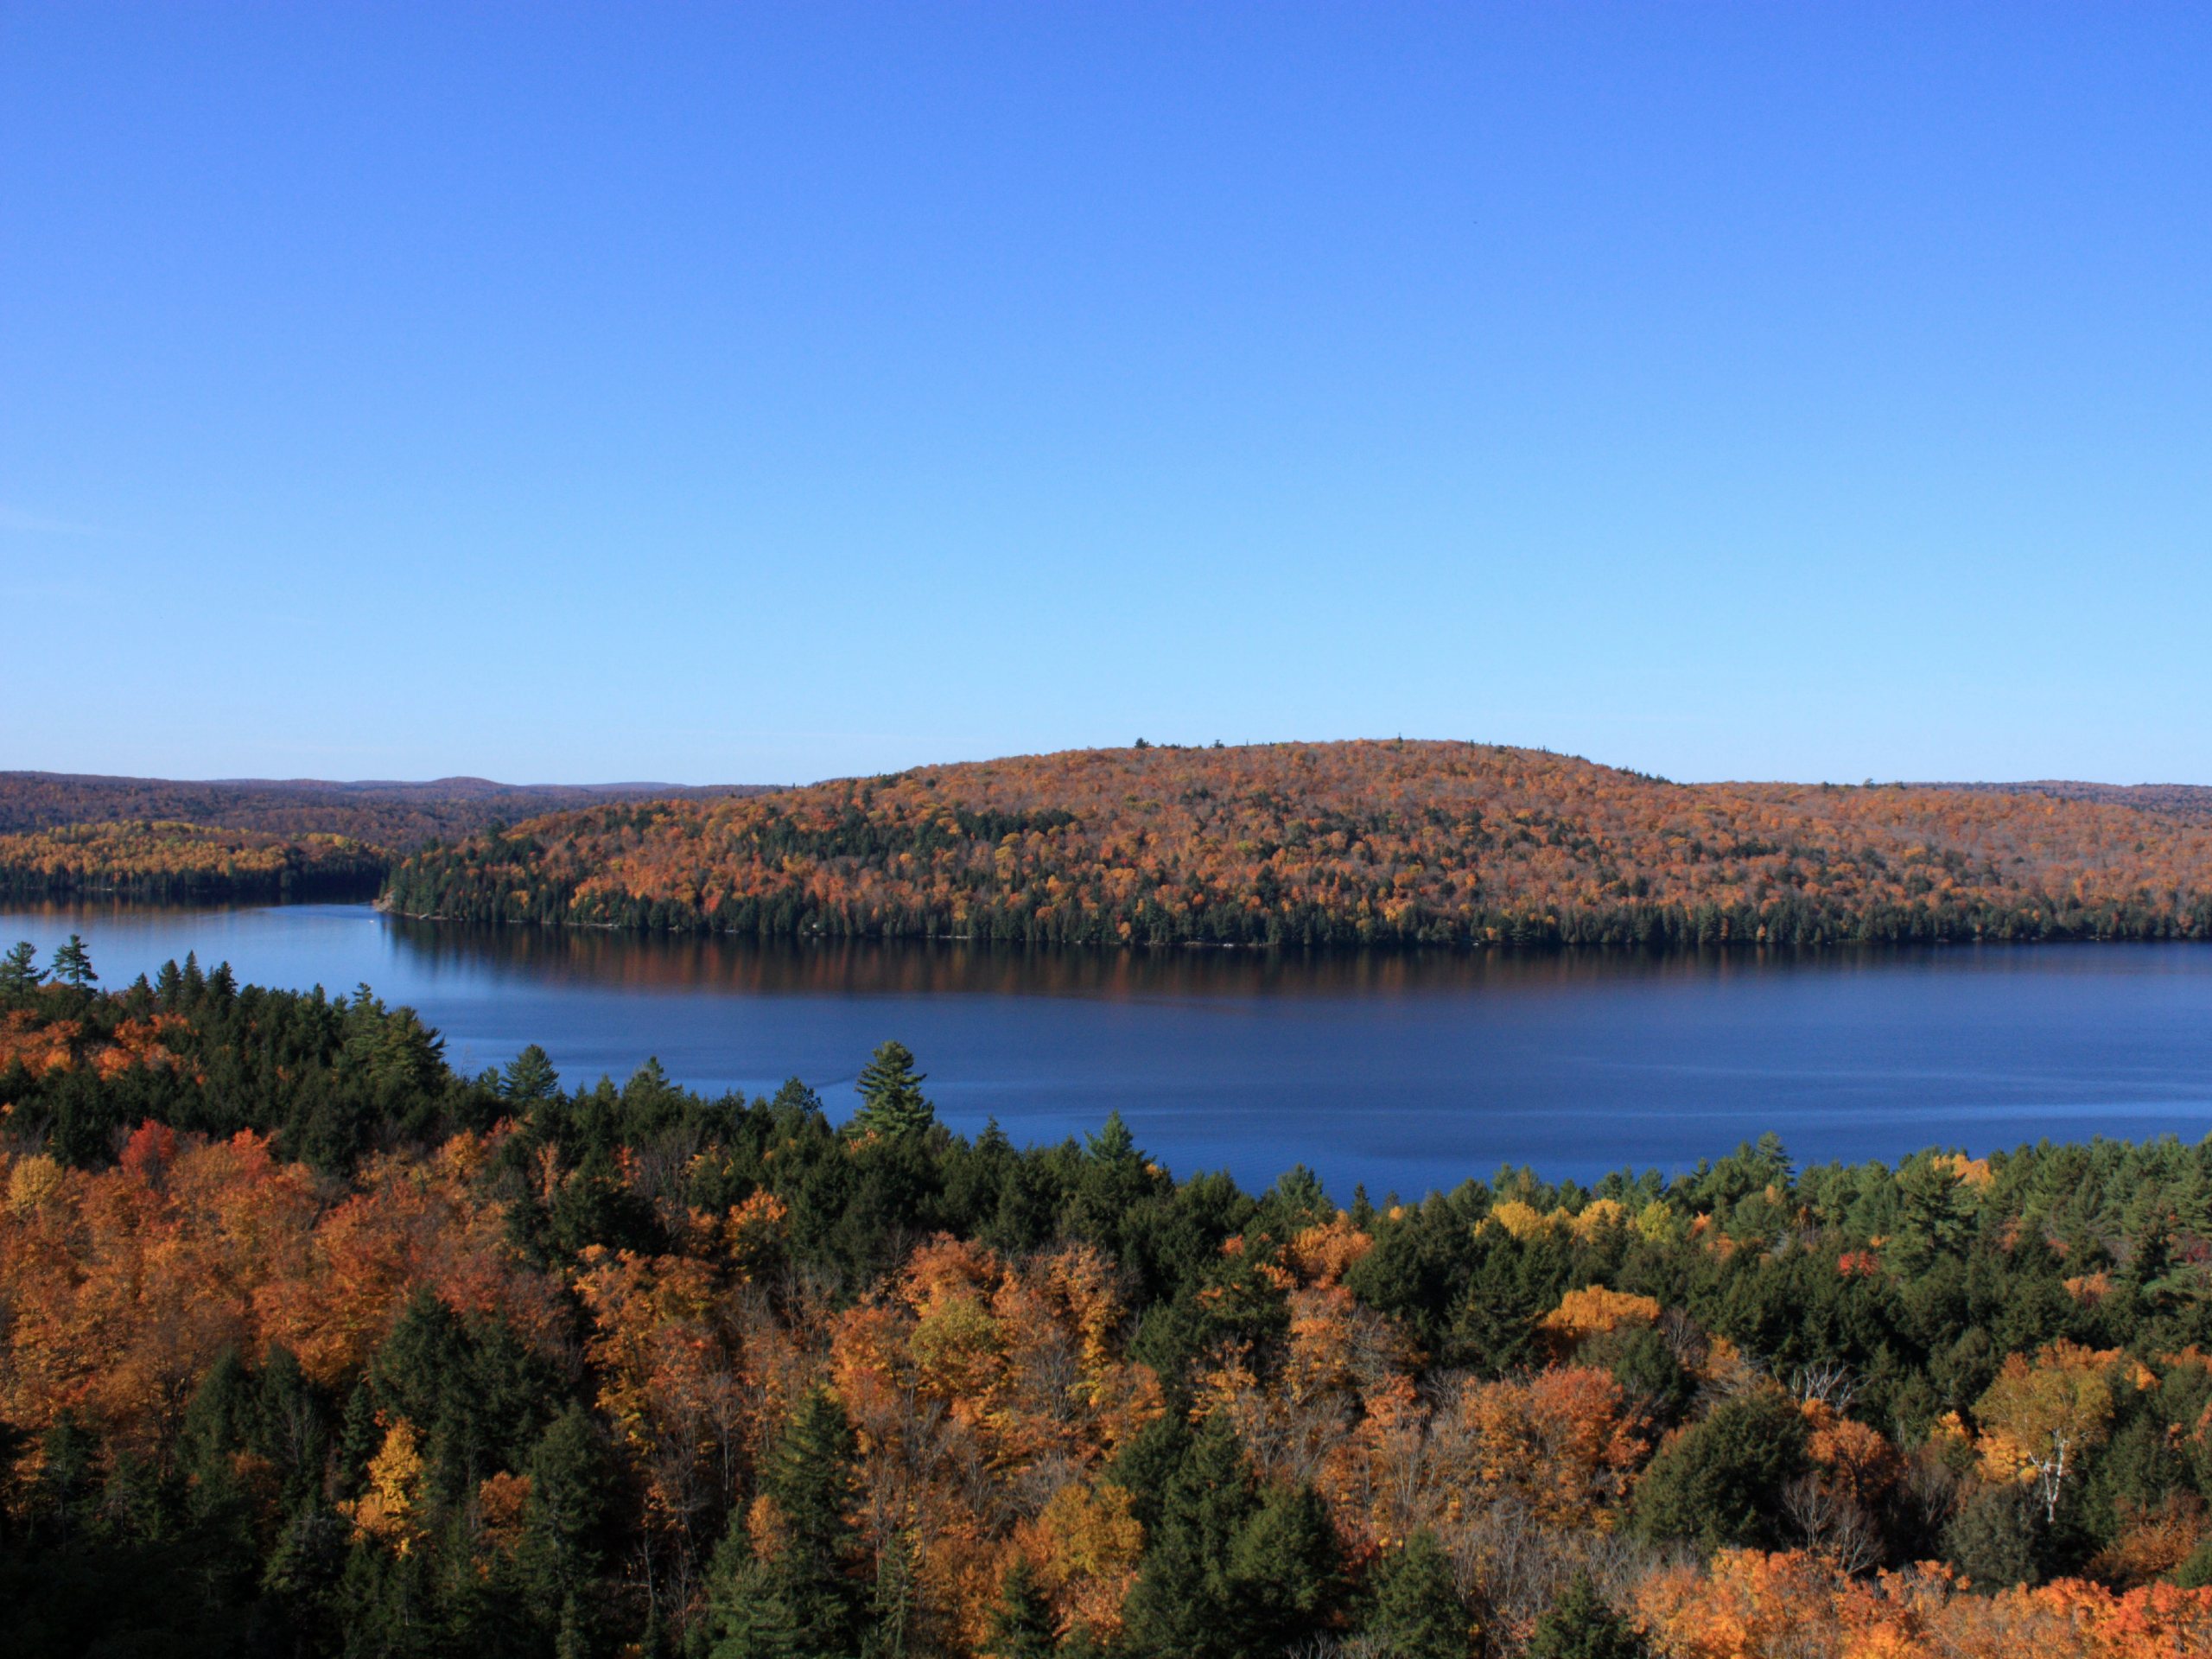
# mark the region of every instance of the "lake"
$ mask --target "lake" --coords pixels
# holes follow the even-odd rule
[[[362,905],[217,910],[59,906],[0,912],[0,944],[29,938],[44,952],[79,931],[110,988],[194,950],[206,965],[227,959],[243,982],[349,992],[359,982],[423,1012],[464,1071],[503,1064],[528,1042],[542,1043],[570,1084],[627,1075],[649,1057],[700,1090],[763,1091],[799,1076],[841,1116],[871,1048],[893,1037],[915,1050],[942,1117],[967,1132],[994,1118],[1019,1142],[1087,1134],[1118,1109],[1144,1147],[1179,1173],[1224,1166],[1251,1186],[1303,1161],[1343,1198],[1356,1182],[1412,1196],[1513,1163],[1584,1180],[1624,1164],[1674,1172],[1772,1128],[1800,1161],[1894,1157],[1933,1144],[1981,1152],[2036,1140],[2212,1131],[2212,947],[2182,944],[2033,945],[1649,957],[1623,954],[1298,953],[1181,950],[1115,953],[924,944],[760,944],[709,938],[444,927],[391,919]]]

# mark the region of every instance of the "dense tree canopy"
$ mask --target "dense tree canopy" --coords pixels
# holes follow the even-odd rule
[[[293,838],[170,821],[106,823],[0,837],[0,895],[17,898],[113,895],[160,901],[209,899],[366,897],[380,886],[391,861],[383,851],[345,837],[317,833]]]
[[[1217,1175],[1162,1172],[1114,1120],[1085,1142],[1026,1149],[931,1121],[911,1056],[886,1045],[853,1108],[898,1117],[852,1135],[799,1083],[767,1099],[702,1098],[648,1065],[626,1083],[567,1087],[537,1049],[498,1072],[454,1074],[435,1032],[373,996],[270,992],[189,961],[126,987],[10,957],[0,1022],[0,1651],[313,1655],[1268,1656],[2092,1656],[2126,1659],[2212,1652],[2212,1146],[2101,1142],[1800,1170],[1770,1141],[1671,1178],[1624,1171],[1587,1188],[1510,1170],[1417,1199],[1338,1204],[1304,1171],[1256,1195]]]
[[[1881,939],[2201,937],[2212,929],[2212,818],[2098,799],[1916,786],[1683,785],[1540,752],[1461,743],[1396,741],[1087,751],[927,769],[732,799],[606,807],[558,814],[417,853],[395,869],[388,895],[404,912],[467,918],[785,934],[947,936],[1080,943],[1589,943],[1656,944]]]
[[[86,824],[176,821],[292,839],[315,834],[340,836],[386,849],[404,850],[542,813],[607,802],[715,797],[758,791],[752,786],[683,787],[667,785],[510,785],[473,778],[450,778],[423,782],[335,782],[315,780],[193,781],[0,770],[0,834],[17,834]]]
[[[377,893],[397,854],[437,838],[465,836],[495,824],[565,807],[642,798],[710,798],[746,790],[684,790],[665,785],[516,787],[464,778],[426,783],[193,782],[0,772],[0,897],[71,898],[96,894],[157,902],[294,899],[366,899]]]

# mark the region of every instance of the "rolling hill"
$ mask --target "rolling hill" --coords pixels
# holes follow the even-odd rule
[[[291,837],[317,833],[346,836],[394,852],[474,833],[491,824],[614,800],[707,798],[758,791],[755,785],[691,787],[650,783],[583,785],[513,785],[465,776],[421,782],[244,779],[187,780],[0,770],[0,836],[98,823],[169,821]]]
[[[744,932],[1151,944],[1596,944],[1671,946],[1718,942],[2200,937],[2212,927],[2212,821],[2154,807],[2059,796],[2048,785],[2012,791],[1918,785],[1682,785],[1546,752],[1469,743],[1389,741],[1077,751],[933,767],[747,797],[584,806],[418,851],[395,867],[385,901],[404,912],[454,918]]]

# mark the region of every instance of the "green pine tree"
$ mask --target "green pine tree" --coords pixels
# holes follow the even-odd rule
[[[73,933],[66,943],[54,950],[50,969],[55,981],[83,991],[97,982],[99,977],[93,969],[88,950],[80,936]]]
[[[1782,1489],[1805,1470],[1808,1430],[1794,1402],[1778,1389],[1771,1389],[1729,1399],[1658,1452],[1639,1484],[1635,1498],[1635,1513],[1644,1534],[1655,1541],[1688,1539],[1707,1549],[1731,1545],[1767,1547],[1776,1543]]]
[[[1092,1160],[1112,1166],[1133,1164],[1140,1160],[1134,1137],[1119,1111],[1111,1112],[1098,1131],[1086,1137],[1086,1149]]]
[[[503,1071],[499,1086],[500,1096],[511,1104],[527,1105],[538,1103],[552,1098],[559,1090],[559,1077],[544,1049],[534,1043],[522,1050]]]
[[[2212,1586],[2212,1536],[2207,1536],[2173,1573],[2173,1583],[2184,1589],[2196,1589]]]
[[[236,1454],[247,1447],[257,1422],[254,1382],[235,1348],[226,1348],[203,1376],[183,1415],[176,1441],[176,1467],[184,1482],[185,1517],[198,1575],[212,1592],[240,1593],[253,1581],[258,1565],[251,1507],[236,1465]]]
[[[1216,1414],[1194,1433],[1159,1491],[1157,1523],[1147,1527],[1147,1545],[1139,1580],[1124,1610],[1128,1647],[1148,1659],[1224,1659],[1236,1651],[1230,1628],[1229,1556],[1237,1532],[1255,1508],[1249,1471],[1234,1433],[1223,1417]]]
[[[334,1630],[346,1659],[434,1659],[442,1644],[430,1552],[423,1549],[399,1555],[363,1538],[354,1541],[334,1592]]]
[[[572,1593],[563,1602],[556,1627],[553,1652],[554,1659],[588,1659],[596,1649],[590,1633],[590,1624],[578,1597]]]
[[[290,1348],[279,1342],[270,1345],[259,1373],[254,1440],[257,1450],[282,1473],[283,1509],[289,1513],[321,1492],[330,1441],[329,1429],[321,1402]]]
[[[708,1621],[714,1637],[709,1659],[789,1659],[798,1651],[794,1618],[773,1568],[751,1554],[741,1517],[733,1522],[717,1550],[709,1573]]]
[[[1387,1659],[1467,1659],[1472,1645],[1472,1626],[1467,1608],[1459,1594],[1447,1559],[1433,1534],[1423,1529],[1382,1560],[1377,1567],[1373,1605],[1366,1624],[1366,1633],[1377,1639]]]
[[[1050,1602],[1033,1568],[1026,1559],[1018,1559],[1002,1578],[999,1602],[994,1610],[989,1641],[984,1651],[987,1659],[1051,1659],[1058,1646],[1057,1624]]]
[[[1328,1629],[1344,1588],[1335,1537],[1323,1500],[1310,1485],[1298,1488],[1274,1487],[1265,1491],[1255,1511],[1238,1531],[1230,1550],[1229,1567],[1236,1653],[1255,1659],[1281,1654]]]
[[[1274,1659],[1287,1648],[1328,1628],[1343,1588],[1333,1534],[1319,1497],[1310,1488],[1258,1490],[1234,1430],[1217,1414],[1195,1431],[1165,1484],[1141,1577],[1128,1603],[1127,1633],[1129,1650],[1155,1659]]]
[[[11,947],[0,960],[0,995],[21,996],[37,988],[44,981],[44,974],[35,964],[36,948],[30,941],[22,941]]]
[[[1649,1649],[1633,1628],[1610,1606],[1587,1574],[1578,1574],[1552,1606],[1537,1620],[1527,1653],[1529,1659],[1647,1659]]]
[[[301,1503],[278,1534],[263,1566],[260,1585],[262,1614],[275,1630],[294,1632],[293,1652],[316,1652],[323,1635],[337,1623],[333,1604],[347,1561],[348,1523],[344,1517],[311,1497]]]
[[[851,1659],[863,1646],[864,1559],[850,1516],[858,1502],[857,1444],[842,1408],[826,1389],[817,1389],[801,1403],[760,1472],[761,1494],[773,1507],[774,1553],[763,1560],[746,1546],[742,1522],[735,1523],[717,1557],[712,1594],[718,1635],[712,1659]]]
[[[582,1408],[572,1406],[549,1426],[529,1458],[530,1488],[519,1554],[524,1591],[536,1606],[579,1630],[588,1627],[590,1608],[585,1605],[601,1560],[601,1541],[613,1503],[613,1478],[598,1427]]]
[[[935,1122],[933,1109],[918,1088],[925,1077],[913,1070],[914,1056],[902,1044],[889,1040],[876,1049],[871,1060],[861,1071],[855,1084],[863,1102],[847,1126],[848,1134],[857,1136],[873,1133],[893,1139],[925,1130]]]
[[[863,1659],[904,1659],[918,1648],[919,1617],[917,1544],[911,1535],[902,1531],[891,1538],[878,1550],[875,1580],[867,1610],[869,1626]]]

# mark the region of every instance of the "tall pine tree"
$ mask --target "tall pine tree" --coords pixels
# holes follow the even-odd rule
[[[1130,1650],[1150,1659],[1273,1659],[1291,1644],[1327,1629],[1342,1588],[1334,1541],[1324,1507],[1311,1489],[1257,1489],[1238,1440],[1224,1417],[1216,1414],[1196,1431],[1166,1481],[1140,1579],[1128,1603],[1127,1633]]]
[[[56,982],[82,991],[97,982],[99,976],[93,969],[88,950],[80,936],[73,932],[66,943],[55,950],[52,960],[52,974]]]
[[[984,1649],[985,1659],[1050,1659],[1057,1649],[1057,1625],[1052,1606],[1036,1572],[1027,1559],[1018,1558],[1002,1578],[999,1600],[993,1611],[990,1637]]]
[[[1376,1567],[1373,1605],[1365,1625],[1366,1634],[1378,1640],[1389,1659],[1466,1659],[1472,1648],[1472,1623],[1455,1586],[1449,1562],[1433,1533],[1422,1529],[1381,1560]]]
[[[856,1086],[863,1103],[847,1126],[848,1134],[856,1136],[874,1134],[893,1139],[925,1130],[935,1122],[933,1109],[919,1089],[925,1076],[914,1071],[914,1056],[900,1043],[888,1040],[876,1049],[869,1063],[860,1072]]]
[[[37,967],[35,946],[30,941],[21,941],[0,958],[0,995],[26,995],[43,982],[44,973]]]
[[[714,1659],[851,1659],[863,1646],[868,1585],[864,1554],[850,1518],[858,1501],[856,1442],[842,1408],[828,1390],[817,1389],[800,1404],[761,1471],[753,1533],[761,1541],[758,1554],[740,1541],[740,1522],[717,1558],[714,1596],[720,1639],[713,1649]]]
[[[1647,1659],[1649,1649],[1633,1628],[1611,1607],[1586,1573],[1578,1574],[1554,1604],[1538,1619],[1528,1650],[1529,1659]]]

